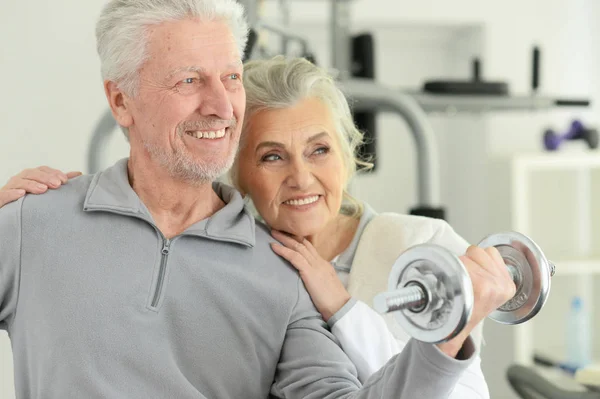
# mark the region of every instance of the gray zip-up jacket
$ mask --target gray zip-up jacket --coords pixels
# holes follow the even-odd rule
[[[228,204],[209,218],[196,223],[180,235],[167,241],[156,227],[149,212],[128,183],[126,159],[96,175],[77,178],[61,188],[39,196],[28,196],[0,209],[0,327],[8,331],[12,343],[17,398],[144,398],[187,398],[266,399],[270,394],[287,398],[446,398],[471,360],[451,359],[432,346],[411,340],[404,351],[360,387],[356,371],[320,317],[295,270],[270,250],[268,229],[254,222],[240,194],[227,186],[215,184],[215,191]],[[472,352],[470,340],[465,349]]]

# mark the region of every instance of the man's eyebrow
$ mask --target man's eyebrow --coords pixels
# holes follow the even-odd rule
[[[197,66],[183,66],[185,67],[180,67],[173,70],[168,73],[166,77],[166,81],[170,79],[174,76],[182,72],[191,72],[201,74],[205,72],[204,68]],[[235,61],[227,64],[227,68],[238,68],[243,66],[243,62],[239,59]]]
[[[196,66],[186,66],[184,67],[180,67],[170,71],[166,77],[166,81],[170,79],[174,76],[182,72],[191,72],[198,73],[200,74],[204,72],[204,69],[200,67]]]

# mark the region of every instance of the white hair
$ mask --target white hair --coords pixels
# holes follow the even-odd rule
[[[347,172],[346,183],[350,181],[356,173],[357,167],[371,168],[372,164],[361,160],[356,157],[357,147],[363,143],[363,135],[356,126],[347,100],[343,93],[337,86],[334,79],[326,70],[315,65],[303,58],[287,58],[283,56],[278,56],[267,60],[254,60],[247,63],[244,68],[244,84],[246,92],[246,108],[241,140],[241,146],[244,146],[244,134],[247,130],[253,115],[262,110],[271,109],[283,109],[291,107],[308,98],[316,98],[322,101],[328,108],[333,118],[336,128],[337,138],[341,148],[343,162]],[[350,202],[349,213],[359,215],[362,211],[360,204],[345,191],[343,196]],[[229,180],[239,190],[238,173],[239,162],[236,161],[229,173]]]
[[[241,57],[246,45],[249,28],[245,19],[243,6],[234,0],[112,0],[104,7],[96,27],[97,50],[100,58],[102,79],[115,82],[120,89],[130,96],[136,96],[139,80],[138,72],[147,58],[147,30],[149,26],[160,24],[164,22],[196,18],[207,21],[222,20],[228,23],[236,39]]]

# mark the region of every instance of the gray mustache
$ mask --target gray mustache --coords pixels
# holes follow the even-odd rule
[[[221,127],[225,126],[227,127],[234,128],[237,124],[236,118],[229,120],[224,120],[216,119],[197,121],[189,121],[183,122],[180,126],[180,132],[182,133],[186,131],[193,130],[213,130],[217,127]]]

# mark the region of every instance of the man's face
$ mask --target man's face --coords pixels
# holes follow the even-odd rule
[[[196,183],[205,183],[215,179],[230,167],[236,154],[245,107],[245,93],[242,82],[243,69],[236,41],[227,24],[223,21],[203,22],[191,20],[169,22],[150,28],[148,42],[148,58],[139,72],[139,95],[129,100],[132,123],[129,127],[132,150],[143,148],[152,160],[168,170],[172,177]]]

